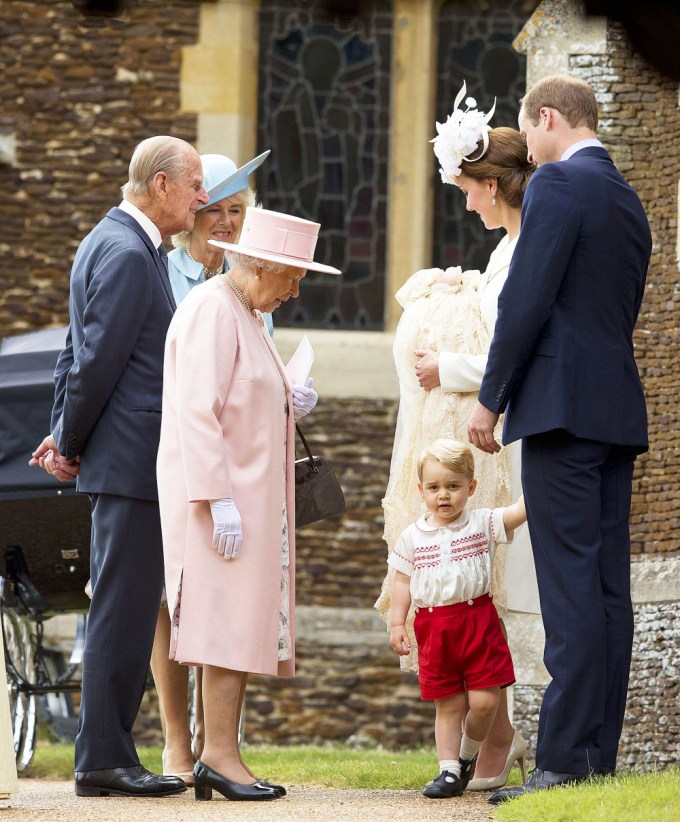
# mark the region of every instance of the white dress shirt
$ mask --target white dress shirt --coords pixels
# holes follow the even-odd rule
[[[162,242],[162,238],[158,227],[137,207],[127,200],[123,200],[118,207],[134,218],[140,225],[144,231],[149,237],[156,250]]]
[[[597,139],[589,138],[580,141],[568,147],[560,159],[561,162],[567,160],[580,150],[589,147],[597,147],[604,148],[603,144]]]

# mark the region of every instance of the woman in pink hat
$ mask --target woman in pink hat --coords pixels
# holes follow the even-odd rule
[[[167,598],[172,622],[170,657],[181,663],[203,666],[202,692],[205,720],[205,745],[193,772],[196,799],[210,799],[213,789],[232,800],[273,800],[285,794],[285,789],[259,780],[242,761],[238,743],[238,724],[248,673],[288,676],[294,675],[294,422],[313,408],[317,398],[310,386],[291,386],[284,367],[264,326],[261,311],[271,312],[288,299],[298,297],[300,281],[308,270],[339,274],[338,270],[313,260],[319,224],[282,214],[248,207],[239,244],[209,241],[227,252],[230,269],[191,292],[179,307],[169,327],[165,352],[163,413],[158,463],[158,480],[164,547]]]

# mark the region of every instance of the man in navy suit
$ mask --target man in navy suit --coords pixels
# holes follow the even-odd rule
[[[488,800],[494,804],[525,793],[614,772],[627,692],[633,634],[633,614],[630,593],[630,541],[628,523],[634,460],[648,445],[645,400],[635,360],[632,335],[641,304],[651,249],[651,233],[639,198],[622,177],[596,136],[597,102],[589,84],[565,75],[542,79],[524,98],[518,121],[530,155],[539,165],[527,188],[522,211],[521,232],[499,303],[498,318],[479,398],[468,427],[470,441],[486,453],[500,450],[492,433],[499,414],[505,411],[504,443],[522,439],[522,478],[546,635],[544,659],[552,680],[545,693],[540,712],[535,771],[525,785],[496,792]]]
[[[92,503],[91,579],[92,597],[83,662],[82,693],[75,757],[76,794],[83,796],[163,796],[187,790],[181,779],[152,774],[140,765],[131,732],[143,694],[163,583],[163,557],[156,477],[156,460],[160,434],[164,340],[175,308],[162,241],[172,234],[193,229],[195,211],[207,203],[199,154],[186,142],[170,137],[152,137],[139,144],[133,155],[120,207],[111,209],[79,246],[71,272],[70,321],[66,345],[55,368],[55,402],[52,414],[52,433],[35,452],[32,461],[64,480],[79,472],[78,490],[89,495]]]

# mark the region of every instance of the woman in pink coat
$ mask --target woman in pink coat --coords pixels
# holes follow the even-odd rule
[[[238,245],[209,241],[227,250],[230,270],[193,289],[179,307],[170,325],[165,348],[163,414],[158,463],[158,480],[164,548],[167,598],[172,621],[170,657],[183,664],[203,665],[202,691],[206,728],[205,745],[193,771],[196,799],[210,799],[213,788],[233,800],[273,800],[286,791],[256,778],[242,760],[238,744],[238,724],[248,673],[290,676],[294,674],[294,421],[312,408],[317,398],[310,386],[291,387],[283,365],[264,326],[260,312],[271,312],[285,301],[298,295],[299,283],[308,269],[339,274],[338,270],[312,261],[319,224],[286,215],[249,207]]]

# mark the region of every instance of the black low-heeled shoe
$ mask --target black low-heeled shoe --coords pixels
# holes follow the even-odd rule
[[[277,784],[273,783],[269,783],[268,781],[258,778],[257,779],[257,784],[275,791],[282,797],[287,795],[287,790],[284,786]]]
[[[195,799],[206,801],[212,799],[212,790],[215,789],[227,799],[233,801],[267,801],[280,798],[280,794],[270,787],[266,787],[261,781],[251,785],[238,783],[231,780],[215,771],[198,760],[193,768]]]

